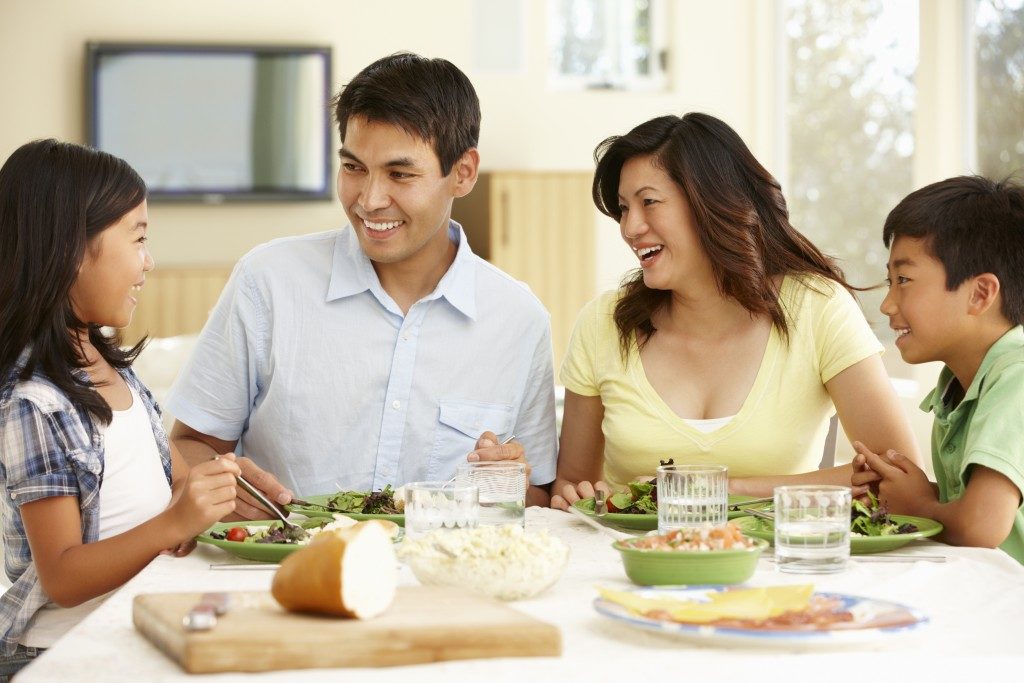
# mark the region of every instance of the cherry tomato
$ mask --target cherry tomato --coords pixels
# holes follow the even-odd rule
[[[248,532],[243,527],[231,527],[226,533],[225,540],[236,542],[243,542],[248,536]]]

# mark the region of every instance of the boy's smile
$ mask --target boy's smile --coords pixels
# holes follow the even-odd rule
[[[952,292],[946,288],[946,272],[941,262],[932,255],[923,239],[902,236],[893,241],[888,267],[889,290],[879,309],[890,319],[890,327],[898,334],[895,343],[906,363],[919,363],[939,360],[948,363],[955,350],[968,314],[969,287],[967,281]]]

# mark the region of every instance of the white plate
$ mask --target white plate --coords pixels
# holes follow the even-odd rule
[[[594,607],[601,615],[634,627],[655,631],[702,643],[732,646],[737,645],[760,647],[836,647],[882,641],[911,632],[929,622],[929,618],[917,610],[897,603],[843,594],[815,592],[815,596],[838,599],[842,602],[841,608],[851,612],[855,623],[864,623],[900,610],[909,613],[915,621],[906,625],[877,628],[814,630],[763,630],[759,629],[686,624],[637,615],[622,606],[600,598],[594,600]],[[705,600],[707,593],[729,589],[728,585],[682,588],[634,588],[629,591],[651,598],[671,598],[683,600]]]

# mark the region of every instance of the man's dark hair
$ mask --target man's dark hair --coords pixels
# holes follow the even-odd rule
[[[928,185],[908,195],[889,214],[884,224],[883,241],[887,248],[898,237],[922,238],[929,252],[943,264],[946,272],[946,286],[951,292],[969,278],[985,273],[993,273],[1000,282],[1003,315],[1014,325],[1024,324],[1024,186],[1008,178],[998,182],[979,176],[958,176]]]
[[[378,60],[366,67],[349,82],[334,99],[333,104],[342,142],[345,138],[347,122],[351,117],[362,117],[368,121],[391,124],[432,144],[440,163],[442,175],[448,175],[456,161],[468,150],[478,145],[481,115],[478,97],[467,76],[450,62],[441,58],[429,59],[412,53],[397,53]]]

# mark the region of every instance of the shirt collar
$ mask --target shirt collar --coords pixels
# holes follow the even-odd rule
[[[360,247],[353,230],[351,226],[338,235],[335,244],[331,275],[326,298],[328,302],[370,291],[380,300],[391,300],[383,290],[372,264]],[[443,297],[455,308],[471,319],[475,319],[477,309],[475,299],[475,258],[461,225],[450,219],[449,224],[449,239],[458,245],[455,259],[432,293],[424,299]]]
[[[1024,327],[1019,325],[1010,329],[991,346],[986,353],[971,383],[957,407],[976,399],[986,375],[998,358],[1008,351],[1024,346]],[[938,415],[949,411],[943,400],[953,381],[957,381],[949,367],[945,366],[942,370],[936,387],[925,397],[920,406],[921,410],[934,412]]]

